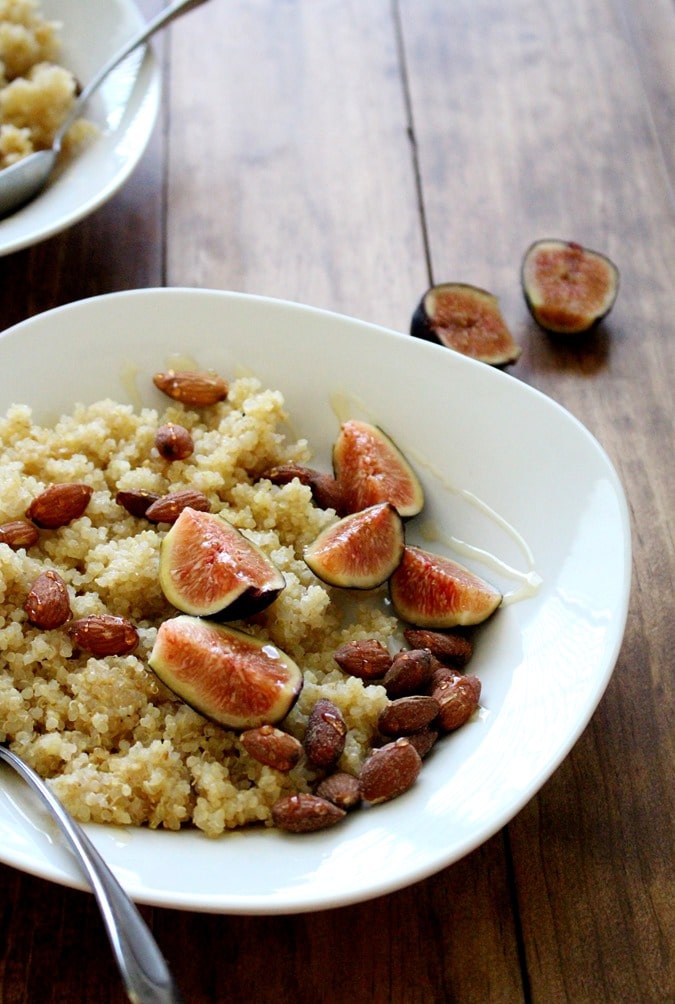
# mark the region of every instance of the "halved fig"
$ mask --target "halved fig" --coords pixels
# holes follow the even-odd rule
[[[395,508],[387,501],[369,507],[344,517],[322,531],[316,539],[304,549],[304,559],[314,574],[328,584],[345,588],[364,589],[373,589],[385,582],[399,564],[404,550],[404,532],[402,519]]]
[[[489,617],[501,603],[503,595],[490,584],[468,569],[447,557],[431,553],[415,546],[407,545],[400,564],[389,580],[391,602],[398,616],[414,626],[439,629],[481,623]]]
[[[159,581],[166,598],[179,610],[197,616],[214,616],[228,620],[250,616],[266,608],[279,594],[286,584],[283,574],[260,549],[222,516],[189,508],[184,509],[163,540],[160,548]]]
[[[608,314],[616,300],[619,284],[619,272],[615,264],[603,254],[586,248],[577,243],[554,239],[544,239],[533,242],[524,255],[521,270],[521,282],[526,303],[535,321],[546,331],[565,334],[580,334],[588,331]]]
[[[186,703],[205,716],[223,726],[236,730],[255,728],[265,724],[274,725],[285,717],[295,702],[302,688],[303,680],[301,671],[292,659],[268,641],[250,635],[226,625],[183,614],[163,622],[160,626],[148,661],[151,668],[163,683]]]
[[[342,489],[345,509],[349,514],[379,503],[388,502],[396,509],[402,518],[409,518],[419,513],[423,507],[424,497],[420,482],[408,461],[390,438],[378,427],[364,421],[350,420],[343,423],[333,449],[333,465],[336,478]]]
[[[515,362],[520,356],[521,348],[517,346],[500,310],[498,299],[486,290],[469,284],[449,282],[433,286],[425,293],[413,314],[411,322],[411,335],[439,342],[445,346],[477,360],[495,366],[503,366]]]

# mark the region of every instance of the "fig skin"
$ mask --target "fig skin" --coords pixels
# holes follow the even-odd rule
[[[482,623],[499,607],[503,595],[490,584],[468,569],[449,558],[426,551],[418,547],[407,545],[401,562],[389,581],[390,598],[395,611],[401,619],[418,628],[440,629]]]
[[[344,508],[347,513],[354,513],[379,503],[389,502],[404,520],[420,513],[424,505],[424,494],[420,481],[402,452],[383,430],[367,422],[352,419],[343,423],[333,448],[333,466],[336,479],[341,488]]]
[[[437,342],[464,355],[493,366],[505,366],[516,362],[522,350],[515,342],[501,312],[498,299],[491,293],[479,287],[464,283],[447,282],[430,287],[424,294],[412,316],[410,332],[413,336]]]
[[[177,610],[196,616],[208,616],[231,620],[252,616],[269,606],[277,597],[286,584],[283,574],[260,549],[222,516],[188,508],[183,510],[162,541],[160,552],[159,579],[164,595]]]
[[[618,293],[620,276],[617,266],[606,256],[574,242],[555,239],[542,239],[532,243],[523,256],[521,268],[521,284],[525,300],[532,317],[541,328],[550,333],[572,335],[584,334],[596,326],[612,309]]]
[[[304,560],[317,577],[328,584],[342,588],[361,589],[373,589],[383,584],[395,570],[402,558],[404,547],[404,534],[403,523],[396,509],[387,501],[346,516],[329,526],[304,550]]]
[[[271,643],[226,625],[182,614],[161,623],[148,662],[157,677],[184,702],[206,717],[227,728],[238,731],[276,724],[286,716],[296,701],[303,684],[302,672],[291,658]]]

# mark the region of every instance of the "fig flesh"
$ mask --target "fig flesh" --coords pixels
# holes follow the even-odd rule
[[[302,672],[292,659],[270,642],[250,635],[226,625],[188,615],[182,614],[161,623],[149,659],[149,665],[161,681],[183,701],[208,718],[227,728],[238,730],[255,728],[267,724],[274,725],[285,717],[297,699],[303,684]]]
[[[323,530],[315,540],[305,548],[304,559],[314,574],[328,584],[344,588],[363,589],[373,589],[385,582],[399,564],[404,550],[404,535],[403,522],[396,509],[387,501],[348,515]]]
[[[397,446],[380,428],[363,421],[349,420],[343,423],[333,448],[333,465],[336,478],[342,490],[344,509],[350,514],[380,503],[389,502],[404,519],[418,514],[423,507],[424,499],[422,487],[413,469]]]
[[[536,323],[546,331],[562,334],[579,334],[587,332],[608,314],[615,302],[619,285],[619,273],[615,264],[603,254],[586,248],[577,243],[554,239],[535,241],[524,254],[521,270],[521,282],[526,303]]]
[[[483,622],[497,609],[502,599],[502,594],[490,584],[468,569],[447,557],[431,553],[416,546],[406,545],[400,564],[389,580],[390,598],[395,611],[400,618],[416,627],[440,629],[463,625],[473,625]]]
[[[498,299],[486,290],[469,284],[449,282],[433,286],[425,293],[413,314],[411,322],[411,335],[438,342],[447,347],[479,361],[496,366],[502,366],[516,362],[522,350],[516,344],[500,310]]]
[[[189,508],[184,509],[163,540],[160,548],[159,579],[162,590],[171,604],[182,612],[198,616],[213,616],[228,620],[251,616],[267,607],[279,594],[285,584],[283,574],[263,552],[222,516]]]

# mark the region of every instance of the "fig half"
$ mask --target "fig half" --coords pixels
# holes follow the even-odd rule
[[[554,239],[544,239],[533,242],[524,255],[521,268],[521,283],[527,305],[535,321],[546,331],[565,334],[579,334],[587,332],[608,314],[616,300],[619,284],[619,271],[615,264],[603,254],[586,248],[577,243]]]
[[[159,579],[162,590],[170,603],[182,612],[198,616],[214,616],[228,620],[251,616],[266,608],[279,594],[286,584],[283,574],[260,549],[222,516],[189,508],[184,509],[163,540],[160,548]]]
[[[483,622],[497,609],[502,599],[502,594],[490,584],[468,569],[447,557],[431,553],[415,546],[407,545],[399,565],[389,580],[390,599],[398,617],[416,627],[440,629],[463,625],[473,625]]]
[[[344,588],[365,589],[376,588],[388,579],[400,562],[404,548],[404,532],[402,519],[390,502],[380,503],[344,517],[322,531],[316,539],[305,548],[304,559],[314,574],[328,584]]]
[[[290,657],[268,641],[250,635],[226,625],[187,615],[179,615],[162,623],[149,657],[149,665],[162,682],[186,703],[206,717],[228,728],[239,730],[277,723],[285,717],[299,695],[303,682],[301,670]]]
[[[377,504],[387,502],[393,506],[402,518],[409,518],[419,513],[423,507],[424,497],[420,482],[408,461],[390,438],[380,428],[363,421],[349,420],[342,424],[333,449],[333,464],[335,476],[342,491],[343,505],[347,513],[353,513]]]
[[[486,290],[469,284],[449,282],[433,286],[425,293],[413,314],[410,329],[412,335],[434,341],[479,361],[496,366],[502,366],[516,362],[522,350],[516,344],[500,310],[498,299]]]

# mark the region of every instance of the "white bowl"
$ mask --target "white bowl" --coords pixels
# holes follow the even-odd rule
[[[140,49],[113,71],[89,102],[83,115],[99,127],[100,134],[70,161],[57,171],[43,192],[35,199],[14,213],[0,220],[0,256],[28,247],[64,230],[93,212],[114,195],[136,167],[149,141],[158,113],[161,91],[159,68],[150,49]],[[46,19],[60,22],[62,46],[60,62],[75,73],[81,83],[86,84],[100,68],[145,21],[132,0],[41,0],[40,9]]]
[[[92,826],[89,833],[130,894],[140,902],[205,911],[254,914],[304,911],[347,904],[398,889],[451,864],[495,833],[532,797],[564,758],[589,720],[609,681],[624,631],[630,583],[629,518],[622,488],[608,458],[587,429],[554,402],[510,376],[443,348],[352,319],[290,303],[225,292],[173,289],[136,291],[85,300],[27,320],[0,335],[1,411],[15,401],[31,403],[38,419],[54,418],[80,400],[87,402],[106,396],[130,402],[129,373],[135,371],[142,402],[158,404],[150,376],[178,352],[226,375],[244,367],[284,393],[296,431],[316,447],[316,465],[328,466],[338,423],[335,406],[379,423],[395,440],[419,471],[427,495],[426,522],[435,526],[438,541],[462,541],[482,549],[531,578],[530,595],[504,607],[483,628],[471,668],[482,680],[484,713],[439,745],[412,789],[395,801],[353,814],[337,828],[311,835],[291,836],[272,831],[242,831],[213,841],[194,831],[176,833]],[[34,825],[35,809],[18,782],[4,774],[0,777],[0,860],[64,884],[81,885],[71,857],[52,836]],[[488,575],[478,552],[459,558],[510,592],[519,583],[492,565]]]

